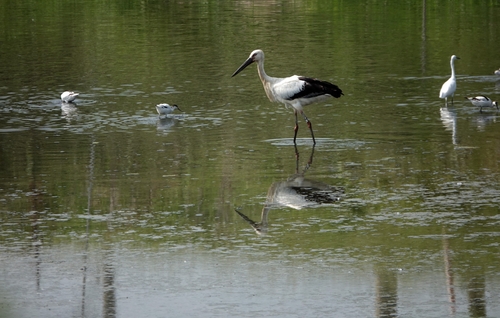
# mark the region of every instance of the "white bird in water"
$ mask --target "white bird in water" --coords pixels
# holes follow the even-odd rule
[[[181,111],[179,107],[176,105],[175,104],[171,106],[171,105],[164,103],[156,105],[156,109],[160,117],[163,115],[167,115],[173,113],[176,109],[180,111]]]
[[[71,91],[66,91],[61,94],[61,100],[66,103],[70,103],[74,101],[79,94]]]
[[[298,130],[298,124],[297,113],[302,114],[310,130],[314,145],[316,144],[311,123],[303,111],[303,107],[307,105],[325,100],[331,97],[339,98],[343,95],[342,91],[337,85],[324,81],[312,78],[294,75],[290,77],[282,78],[271,77],[266,74],[264,68],[264,52],[258,49],[251,52],[249,58],[233,73],[232,78],[253,62],[257,62],[257,70],[267,96],[271,102],[279,102],[283,103],[287,106],[293,107],[295,116],[294,139],[294,145],[296,142],[296,138]]]
[[[464,97],[467,99],[475,106],[480,108],[480,112],[482,112],[482,108],[485,107],[491,107],[495,106],[497,109],[498,110],[499,109],[496,101],[492,101],[489,97],[481,95],[473,97]]]
[[[446,106],[448,103],[448,97],[451,97],[452,105],[453,103],[453,97],[456,90],[456,79],[454,65],[454,61],[460,58],[452,54],[450,62],[451,68],[451,76],[442,86],[439,96],[439,98],[445,99]]]
[[[496,70],[495,69],[494,74],[495,74],[500,76],[500,69]]]

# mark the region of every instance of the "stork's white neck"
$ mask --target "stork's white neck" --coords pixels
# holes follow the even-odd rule
[[[260,59],[257,64],[258,71],[259,77],[263,85],[265,91],[268,98],[271,102],[275,102],[277,101],[272,91],[272,84],[276,82],[279,79],[271,77],[267,75],[264,69],[264,61]]]
[[[272,78],[266,74],[265,70],[264,69],[264,61],[262,60],[263,61],[258,61],[257,65],[258,71],[259,76],[263,84],[268,83],[272,81]]]

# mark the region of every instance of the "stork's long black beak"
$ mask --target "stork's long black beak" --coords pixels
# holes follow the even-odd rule
[[[232,78],[233,77],[235,76],[249,65],[253,63],[255,61],[250,57],[232,74]]]

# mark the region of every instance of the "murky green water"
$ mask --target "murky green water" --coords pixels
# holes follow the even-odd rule
[[[480,112],[463,97],[482,94],[500,100],[500,77],[492,74],[500,65],[500,2],[448,2],[292,1],[124,1],[67,1],[54,3],[0,0],[0,317],[253,317],[257,315],[292,317],[404,317],[497,317],[500,313],[500,152],[499,114],[494,108]],[[232,79],[231,75],[256,47],[266,52],[266,71],[272,76],[309,75],[336,83],[345,92],[343,98],[305,107],[314,127],[317,144],[314,149],[306,125],[301,121],[296,150],[293,145],[293,111],[267,100],[253,65]],[[461,58],[456,64],[458,83],[454,106],[445,108],[437,93],[450,74],[449,59],[453,53]],[[178,104],[184,112],[159,120],[154,106],[159,103]],[[62,105],[58,97],[65,89],[80,92],[76,105]]]

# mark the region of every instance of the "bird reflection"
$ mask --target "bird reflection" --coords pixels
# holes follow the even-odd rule
[[[344,189],[339,187],[335,187],[324,183],[306,178],[305,174],[311,165],[313,160],[314,150],[313,146],[309,160],[302,172],[299,172],[299,155],[297,147],[295,146],[296,163],[295,172],[286,181],[276,182],[272,184],[268,190],[266,201],[262,210],[261,221],[256,223],[236,208],[235,210],[255,231],[258,235],[267,233],[268,225],[268,215],[271,209],[279,207],[287,207],[299,210],[303,208],[308,208],[315,207],[326,204],[332,204],[340,200],[340,198],[344,193]]]
[[[398,317],[398,281],[397,272],[383,267],[379,267],[375,272],[376,276],[376,317],[382,318],[383,317]]]
[[[67,118],[65,119],[70,120],[74,118],[78,115],[78,108],[76,107],[76,103],[67,103],[63,102],[62,101],[61,106],[62,117]]]
[[[444,270],[446,277],[446,281],[448,296],[450,304],[450,313],[454,315],[456,312],[456,297],[454,279],[454,272],[452,268],[451,255],[449,242],[448,235],[446,235],[446,230],[443,226],[442,232],[443,244]]]
[[[497,115],[493,114],[484,113],[480,113],[474,118],[475,120],[477,129],[479,130],[477,131],[485,131],[486,126],[489,124],[496,123]]]
[[[167,131],[175,125],[176,119],[169,117],[160,117],[157,122],[157,130],[160,131]]]
[[[457,131],[457,115],[455,109],[449,108],[441,108],[440,111],[440,117],[444,127],[452,132],[452,141],[453,145],[457,145],[458,144]]]
[[[467,285],[467,292],[469,312],[469,317],[487,317],[486,294],[486,281],[483,273],[476,271],[475,276],[471,277]]]

